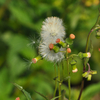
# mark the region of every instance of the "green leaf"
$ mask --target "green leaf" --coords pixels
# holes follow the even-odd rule
[[[15,83],[13,83],[17,88],[23,92],[27,99],[28,100],[32,100],[32,99],[29,93],[23,89],[23,87]]]
[[[38,31],[40,27],[37,25],[37,24],[41,24],[39,22],[36,24],[34,23],[32,21],[32,16],[29,15],[28,12],[27,12],[19,7],[16,7],[12,5],[10,5],[9,8],[10,11],[15,18],[16,19],[20,22],[19,23],[23,25],[32,29],[34,29]]]
[[[58,96],[53,98],[50,100],[54,100],[60,97],[61,96]]]
[[[66,41],[67,44],[72,45],[73,44],[73,40],[69,38],[67,38]]]
[[[85,100],[86,97],[88,99],[86,100],[90,100],[90,98],[92,98],[96,93],[100,92],[100,83],[95,84],[91,85],[84,90],[83,95],[83,100]]]
[[[34,90],[35,92],[41,96],[46,100],[49,100],[47,97],[40,93]]]
[[[30,42],[26,39],[28,38],[21,35],[14,35],[10,32],[7,32],[2,35],[2,39],[8,46],[9,44],[9,48],[7,58],[7,63],[9,64],[10,68],[11,77],[9,78],[15,79],[15,77],[19,75],[25,71],[29,65],[29,63],[32,61],[30,60],[30,62],[25,62],[24,59],[23,61],[24,57],[30,59],[31,59],[35,57],[36,56],[35,49],[30,48],[32,47],[27,47],[27,44]],[[23,57],[23,58],[20,57],[21,54]]]
[[[7,67],[5,65],[4,67],[3,65],[2,70],[0,70],[0,100],[12,100],[14,98],[10,98],[9,95],[12,91],[13,87],[10,83],[9,80],[9,75],[7,71],[8,71]]]
[[[66,92],[65,90],[62,90],[62,94],[61,92],[62,96],[62,100],[64,100]]]

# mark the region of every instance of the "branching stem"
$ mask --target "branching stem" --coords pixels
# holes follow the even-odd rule
[[[59,86],[59,100],[61,100],[61,88],[60,75],[60,66],[58,64],[58,78],[59,84],[58,82]]]
[[[54,68],[55,76],[55,87],[54,94],[54,98],[56,96],[57,86],[57,80],[56,76],[57,78],[57,73],[56,66],[54,64]]]
[[[87,39],[86,45],[85,52],[88,52],[88,47],[91,33],[95,30],[99,28],[100,28],[100,26],[98,26],[98,22],[100,21],[100,12],[99,10],[99,14],[96,22],[94,26],[93,26],[88,34]],[[79,95],[78,100],[80,100],[82,93],[84,85],[84,78],[83,78],[81,86],[80,94]],[[84,60],[84,64],[83,73],[85,70],[86,66],[85,61],[87,60]]]
[[[68,82],[69,94],[69,100],[71,100],[71,90],[70,81],[70,77],[69,64],[68,53],[66,52],[67,65],[67,71],[68,75],[69,79],[68,77]]]

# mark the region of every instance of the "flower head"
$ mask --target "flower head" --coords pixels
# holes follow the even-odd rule
[[[51,43],[49,45],[49,49],[52,50],[54,50],[55,53],[59,52],[59,47],[54,45]]]
[[[60,44],[62,47],[66,47],[67,44],[62,41],[58,38],[57,40],[56,38],[56,43]]]
[[[81,75],[86,78],[87,78],[88,81],[90,81],[92,76],[92,74],[97,74],[97,71],[88,71],[86,72],[85,72]]]
[[[39,60],[43,58],[39,55],[40,56],[36,56],[38,57],[32,59],[32,63],[35,63]]]
[[[76,63],[77,61],[76,60],[72,60],[70,63],[72,67],[72,72],[75,73],[78,71],[77,66],[76,68]]]
[[[85,58],[84,57],[90,58],[91,57],[91,53],[90,52],[84,53],[81,52],[77,55],[81,58]]]
[[[46,41],[51,40],[55,40],[55,42],[57,38],[61,38],[60,39],[64,37],[65,35],[65,29],[63,25],[62,20],[56,17],[48,17],[47,20],[46,18],[44,22],[43,22],[41,34],[42,39],[45,41],[48,40]]]
[[[74,73],[75,73],[79,70],[76,68],[71,71]]]
[[[18,97],[14,100],[20,100],[20,98]]]
[[[70,39],[75,39],[75,35],[74,34],[70,34]]]
[[[89,52],[87,52],[87,57],[90,58],[91,57],[91,53]]]
[[[69,48],[67,48],[67,52],[70,53],[71,53],[71,49]]]
[[[60,62],[64,57],[64,56],[63,52],[60,51],[66,50],[64,48],[60,48],[59,51],[60,52],[55,52],[52,48],[54,47],[53,44],[56,44],[56,42],[51,40],[50,39],[47,43],[47,41],[40,44],[39,48],[39,52],[41,56],[47,55],[44,57],[44,58],[50,61],[55,62]],[[51,44],[52,44],[53,45],[51,45]]]

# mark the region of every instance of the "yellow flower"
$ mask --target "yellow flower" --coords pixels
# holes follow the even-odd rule
[[[86,72],[85,72],[81,75],[86,78],[87,78],[88,81],[90,81],[92,76],[92,74],[97,74],[97,71],[88,71]]]

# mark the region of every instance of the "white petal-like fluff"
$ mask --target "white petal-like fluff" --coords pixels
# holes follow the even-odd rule
[[[55,44],[55,41],[50,40],[47,42],[42,42],[39,47],[39,51],[40,55],[43,55],[41,56],[49,61],[54,62],[60,62],[64,57],[64,53],[62,52],[55,53],[54,51],[49,49],[49,44],[51,43]],[[64,51],[66,49],[62,48],[61,47],[60,51]]]
[[[55,40],[55,42],[57,38],[64,38],[65,34],[65,29],[62,22],[62,19],[60,19],[56,17],[49,17],[46,19],[45,20],[43,23],[42,27],[41,36],[44,42],[45,41],[48,40],[46,41],[51,40]]]

